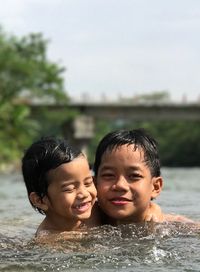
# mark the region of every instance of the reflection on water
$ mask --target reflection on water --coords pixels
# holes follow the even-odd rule
[[[47,245],[40,246],[34,243],[33,237],[37,226],[43,217],[35,212],[31,207],[27,199],[25,188],[20,175],[0,176],[1,189],[0,194],[0,261],[0,271],[84,271],[105,271],[109,272],[116,271],[124,271],[128,272],[135,271],[200,271],[200,230],[189,224],[174,223],[164,224],[149,224],[141,225],[135,224],[117,227],[106,226],[95,228],[75,239],[72,237],[67,241],[63,239],[62,235],[57,237],[56,244]],[[199,181],[200,175],[200,169],[171,170],[169,169],[164,169],[163,174],[165,178],[165,189],[157,202],[163,207],[163,210],[181,213],[186,215],[193,219],[200,219],[198,207],[200,187]]]

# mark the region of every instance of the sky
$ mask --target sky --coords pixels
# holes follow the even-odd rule
[[[185,99],[192,102],[200,99],[200,0],[67,0],[5,0],[0,10],[0,24],[6,32],[20,36],[32,33],[42,33],[44,38],[49,40],[48,53],[49,60],[54,61],[65,67],[67,71],[63,74],[65,81],[65,88],[70,97],[76,100],[83,99],[100,99],[105,96],[109,99],[115,99],[119,97],[130,97],[160,91],[169,91],[172,100],[179,102]]]

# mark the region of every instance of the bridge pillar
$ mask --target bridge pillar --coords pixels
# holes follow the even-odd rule
[[[64,136],[68,139],[76,146],[80,149],[81,149],[83,153],[87,155],[88,151],[88,146],[91,140],[94,136],[94,121],[93,117],[85,115],[79,115],[69,124],[65,124],[64,131]]]
[[[87,148],[90,141],[94,136],[94,119],[90,116],[85,115],[81,115],[77,117],[76,117],[74,121],[74,139],[81,150],[87,155]]]

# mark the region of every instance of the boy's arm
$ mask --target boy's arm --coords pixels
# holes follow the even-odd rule
[[[164,220],[164,216],[160,207],[160,206],[152,202],[150,202],[150,206],[148,212],[145,217],[144,220],[145,221],[161,222],[165,221]]]
[[[160,206],[152,202],[151,201],[150,206],[148,212],[146,215],[146,216],[144,219],[144,221],[149,221],[161,223],[162,222],[175,222],[190,223],[194,223],[196,222],[191,219],[181,215],[167,214],[163,214],[161,209]]]

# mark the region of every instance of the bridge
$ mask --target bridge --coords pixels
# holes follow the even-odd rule
[[[44,106],[48,108],[51,111],[61,112],[68,109],[75,110],[82,115],[89,116],[95,119],[115,120],[120,119],[140,121],[163,120],[183,120],[187,121],[194,120],[200,120],[200,103],[186,104],[174,104],[176,103],[168,104],[145,104],[105,103],[98,103],[72,102],[68,104],[57,105],[53,104],[46,105],[36,104],[38,105],[31,104],[32,112],[37,111],[37,108]]]
[[[189,120],[187,121],[194,120],[200,120],[200,104],[153,104],[149,105],[139,104],[131,104],[109,103],[95,103],[97,104],[91,103],[70,103],[68,106],[69,108],[78,110],[82,114],[93,117],[95,119],[101,119],[112,120],[121,119],[137,121],[148,120]]]
[[[94,128],[96,120],[116,121],[120,121],[124,122],[129,121],[151,121],[155,120],[166,121],[180,120],[189,121],[200,121],[200,104],[150,104],[152,105],[144,104],[140,104],[106,103],[72,103],[67,104],[59,105],[43,105],[46,107],[52,112],[60,112],[60,114],[66,114],[67,116],[67,111],[75,110],[79,113],[72,123],[68,123],[64,126],[63,130],[64,136],[65,136],[75,142],[81,149],[87,153],[87,147],[91,139],[94,135]],[[42,105],[32,105],[32,112],[37,111],[37,107],[42,107]],[[68,119],[66,115],[66,120]]]

